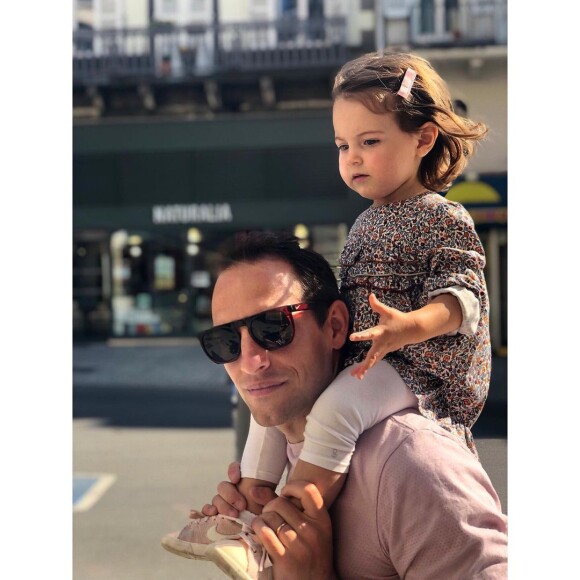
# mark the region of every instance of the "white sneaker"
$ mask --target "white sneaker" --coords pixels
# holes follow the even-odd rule
[[[240,537],[243,530],[250,531],[249,526],[255,515],[247,511],[242,511],[239,518],[234,518],[222,515],[193,518],[181,531],[169,533],[161,539],[161,545],[170,552],[183,557],[193,559],[206,559],[207,548],[213,543]]]
[[[272,563],[267,553],[253,532],[243,531],[239,539],[225,540],[213,544],[206,550],[206,558],[211,560],[226,574],[234,580],[272,580]]]

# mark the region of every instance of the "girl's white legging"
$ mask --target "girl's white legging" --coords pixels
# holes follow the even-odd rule
[[[381,360],[367,372],[362,381],[350,375],[352,367],[343,369],[317,400],[307,418],[304,445],[299,459],[335,472],[347,473],[357,439],[362,433],[392,414],[405,408],[417,407],[417,399],[394,368],[386,360]],[[249,432],[241,462],[241,476],[265,480],[278,484],[287,464],[286,439],[276,427],[262,427],[251,418]]]

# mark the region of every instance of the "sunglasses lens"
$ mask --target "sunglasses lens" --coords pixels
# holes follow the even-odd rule
[[[227,326],[213,328],[203,334],[201,341],[203,349],[209,358],[214,362],[220,364],[231,362],[237,359],[240,353],[240,336],[235,329]]]
[[[289,344],[292,340],[294,335],[294,331],[290,316],[281,311],[271,310],[263,313],[257,316],[251,321],[249,330],[254,340],[264,348],[271,350],[275,350]]]
[[[205,353],[214,363],[221,364],[233,362],[240,356],[241,348],[241,339],[238,328],[240,324],[247,324],[249,333],[255,342],[265,349],[270,350],[275,350],[290,344],[294,336],[294,328],[291,314],[277,309],[273,309],[247,318],[243,320],[221,326],[214,327],[200,334],[200,342]]]

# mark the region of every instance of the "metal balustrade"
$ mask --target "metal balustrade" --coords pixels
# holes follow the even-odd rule
[[[333,66],[341,64],[346,59],[346,23],[343,17],[314,20],[287,19],[265,22],[231,23],[203,26],[187,26],[159,25],[147,28],[104,30],[77,30],[73,36],[73,78],[76,82],[101,83],[124,78],[183,79],[189,77],[201,77],[234,70],[251,71],[300,67]]]

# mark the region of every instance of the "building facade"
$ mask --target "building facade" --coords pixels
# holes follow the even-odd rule
[[[279,228],[291,230],[335,265],[350,224],[367,205],[339,179],[331,118],[330,88],[337,69],[347,60],[377,47],[410,50],[428,58],[449,84],[458,106],[490,125],[490,137],[447,196],[465,203],[475,220],[488,256],[487,276],[492,308],[493,348],[500,353],[507,345],[506,300],[507,215],[507,56],[505,2],[454,0],[409,1],[321,0],[76,0],[74,22],[73,80],[74,326],[76,338],[155,336],[192,336],[210,324],[209,300],[215,276],[215,252],[227,235],[244,229]]]

